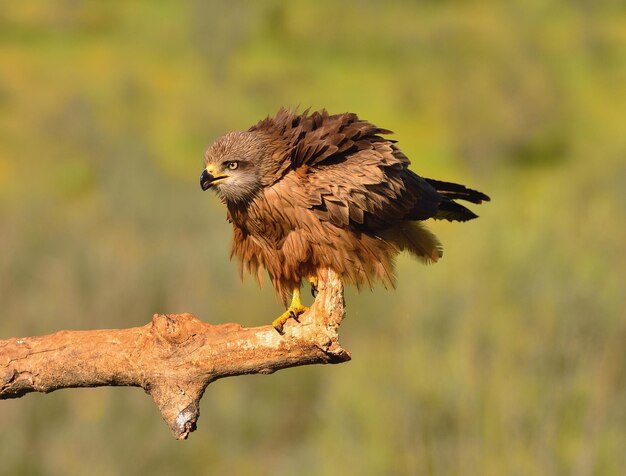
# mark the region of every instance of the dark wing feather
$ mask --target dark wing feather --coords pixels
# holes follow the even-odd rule
[[[365,121],[361,121],[355,113],[348,113],[331,115],[324,109],[309,114],[307,110],[299,115],[292,111],[281,108],[274,118],[267,117],[249,129],[250,132],[262,132],[289,146],[291,151],[288,158],[293,168],[304,166],[311,166],[335,160],[341,160],[343,156],[367,146],[371,138],[379,134],[389,134],[391,131],[377,127]],[[378,140],[383,140],[379,135]]]

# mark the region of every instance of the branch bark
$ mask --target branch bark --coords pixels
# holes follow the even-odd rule
[[[328,269],[319,276],[319,293],[310,310],[300,316],[299,322],[287,321],[282,336],[271,326],[248,328],[232,323],[217,325],[206,324],[189,313],[154,315],[151,322],[140,328],[81,331],[62,331],[44,336],[0,340],[0,399],[17,398],[31,392],[51,392],[62,388],[111,386],[141,386],[153,399],[176,439],[184,439],[195,429],[199,413],[199,402],[208,384],[223,377],[257,373],[268,374],[280,369],[309,364],[338,363],[350,360],[350,354],[342,348],[338,340],[338,329],[345,314],[342,281],[336,273]]]

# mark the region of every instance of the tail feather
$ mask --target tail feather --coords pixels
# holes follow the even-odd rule
[[[438,219],[444,219],[450,221],[459,221],[463,222],[479,217],[476,214],[464,206],[450,199],[444,197],[444,200],[440,202],[437,213],[431,218]]]
[[[453,200],[461,200],[477,204],[481,204],[484,201],[490,201],[490,197],[483,193],[469,188],[464,185],[425,178],[426,182],[434,188],[441,198],[436,214],[431,218],[438,219],[444,219],[450,221],[466,221],[479,217],[476,214],[464,206]]]
[[[425,180],[441,195],[450,199],[459,199],[471,202],[471,203],[480,204],[484,201],[490,201],[490,197],[483,193],[469,188],[463,185],[454,183],[435,180],[426,178]]]

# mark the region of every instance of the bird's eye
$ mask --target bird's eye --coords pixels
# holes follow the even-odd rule
[[[238,168],[238,162],[236,161],[230,161],[226,162],[226,165],[229,170],[234,170]]]

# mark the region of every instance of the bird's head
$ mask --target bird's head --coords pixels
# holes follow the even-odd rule
[[[211,188],[215,190],[222,200],[229,204],[237,206],[244,205],[258,193],[263,185],[263,164],[266,159],[266,149],[264,139],[254,132],[230,132],[217,139],[207,150],[204,157],[205,167],[200,177],[201,188],[205,191]]]

